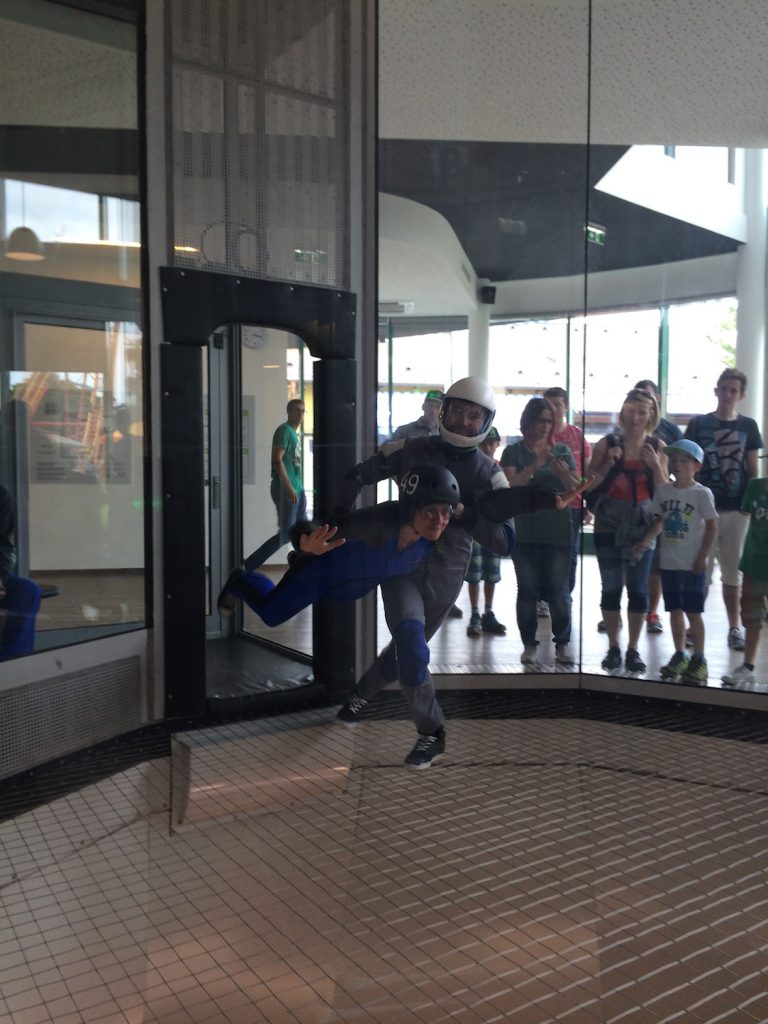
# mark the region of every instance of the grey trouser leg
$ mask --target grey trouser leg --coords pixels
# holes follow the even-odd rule
[[[380,585],[386,621],[393,637],[400,622],[407,621],[423,622],[426,641],[431,638],[444,620],[461,589],[471,549],[471,537],[457,530],[457,536],[451,538],[452,543],[444,543],[434,548],[425,564],[408,576],[398,576],[384,580]],[[444,725],[444,716],[437,699],[431,675],[427,670],[424,680],[417,687],[400,684],[419,734],[431,734]],[[392,640],[358,682],[356,692],[368,701],[388,684],[401,678]]]

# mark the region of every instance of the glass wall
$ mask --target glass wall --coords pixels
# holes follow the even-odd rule
[[[2,417],[1,480],[8,507],[2,539],[5,613],[1,648],[4,659],[136,628],[145,623],[144,387],[139,258],[140,251],[137,27],[135,9],[123,3],[120,18],[99,15],[96,3],[87,11],[39,0],[0,0],[3,126],[0,130],[0,413]]]
[[[402,310],[379,345],[379,387],[410,395],[410,419],[427,387],[450,380],[448,347],[431,355],[421,380],[394,371],[401,354],[411,369],[422,355],[421,330],[408,331],[408,321],[463,317],[467,327],[467,364],[490,381],[497,395],[497,424],[505,444],[520,436],[520,413],[531,396],[549,387],[562,386],[570,397],[569,419],[594,444],[617,426],[624,397],[638,380],[658,383],[662,415],[683,430],[692,416],[715,409],[713,390],[722,368],[737,365],[751,377],[742,411],[756,417],[763,429],[766,195],[763,161],[768,138],[748,114],[753,104],[727,53],[737,39],[759,51],[760,30],[751,3],[734,3],[728,23],[697,18],[698,4],[637,5],[623,0],[491,4],[470,0],[460,8],[427,1],[416,15],[396,0],[381,3],[379,186],[380,190],[380,306]],[[657,681],[674,648],[662,603],[662,634],[640,626],[623,590],[619,635],[602,634],[601,590],[605,580],[593,552],[593,525],[587,516],[583,539],[582,582],[572,593],[571,638],[582,670],[601,673],[609,642],[621,650],[616,674]],[[466,633],[467,594],[459,599],[465,621],[447,621],[432,643],[433,665],[519,670],[522,641],[516,567],[503,562],[495,599],[505,615],[507,634],[474,638]],[[709,685],[718,686],[742,654],[725,643],[728,624],[716,565],[706,608],[711,646]],[[537,671],[557,671],[555,626],[540,599]],[[638,649],[643,670],[629,671],[624,658],[628,648]],[[379,435],[388,405],[380,396]],[[630,559],[620,556],[618,566],[623,579]],[[688,96],[686,103],[668,103],[669,96]]]

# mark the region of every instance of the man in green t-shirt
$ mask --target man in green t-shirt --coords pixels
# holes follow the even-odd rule
[[[275,430],[272,441],[270,494],[277,510],[278,532],[271,537],[245,560],[245,568],[249,570],[256,569],[289,540],[291,527],[299,520],[306,519],[306,499],[303,487],[301,464],[301,452],[298,431],[305,413],[305,405],[302,399],[291,399],[286,406],[287,420]]]
[[[722,680],[726,685],[740,687],[749,686],[755,682],[754,668],[762,623],[768,598],[768,477],[749,479],[740,511],[750,517],[743,550],[738,568],[743,574],[741,597],[741,617],[745,632],[744,661],[740,666],[722,676]]]

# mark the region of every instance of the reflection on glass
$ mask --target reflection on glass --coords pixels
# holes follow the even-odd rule
[[[38,622],[37,650],[134,626],[144,619],[144,544],[142,450],[141,336],[135,323],[113,322],[91,327],[26,321],[21,334],[22,365],[8,373],[7,407],[12,438],[17,517],[18,572],[32,577],[54,601],[45,601]]]
[[[0,177],[0,308],[0,414],[3,428],[0,449],[0,482],[11,496],[15,518],[16,573],[39,586],[41,602],[35,618],[35,643],[16,653],[46,649],[135,628],[145,620],[144,578],[143,399],[139,256],[140,244],[136,26],[125,3],[118,19],[44,0],[28,0],[23,4],[4,3],[0,8],[0,57],[4,72],[0,89],[5,117],[4,136],[12,170]]]

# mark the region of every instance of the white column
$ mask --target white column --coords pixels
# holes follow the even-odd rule
[[[475,376],[488,380],[489,360],[489,345],[490,305],[479,303],[474,310],[470,311],[468,317],[468,371],[470,376]]]
[[[745,211],[747,222],[747,241],[738,248],[737,295],[738,300],[736,366],[748,376],[747,396],[740,404],[739,411],[756,419],[764,436],[766,427],[765,351],[767,302],[766,232],[767,228],[765,187],[765,150],[759,149],[745,149],[744,178]]]

